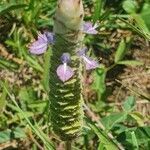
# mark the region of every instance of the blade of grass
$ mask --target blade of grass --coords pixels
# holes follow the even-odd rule
[[[2,81],[1,83],[3,86],[8,95],[17,108],[18,110],[18,112],[20,112],[28,124],[31,128],[34,133],[38,136],[45,145],[46,146],[48,150],[54,150],[54,146],[53,145],[49,140],[45,139],[45,137],[43,137],[44,134],[41,130],[42,134],[41,134],[37,128],[32,125],[32,124],[26,115],[21,109],[17,103],[14,96],[10,94],[9,89],[8,91],[7,85],[5,85]]]
[[[6,4],[8,5],[5,4],[3,5],[1,5],[0,8],[0,15],[4,15],[4,14],[13,10],[23,8],[29,5],[23,4]]]
[[[149,33],[145,33],[141,30],[139,29],[135,26],[130,23],[124,19],[119,17],[117,17],[118,19],[125,23],[134,31],[146,39],[150,41],[150,34]]]
[[[101,15],[102,7],[102,0],[96,0],[95,5],[94,11],[93,18],[94,23],[96,23],[96,21],[98,21]]]

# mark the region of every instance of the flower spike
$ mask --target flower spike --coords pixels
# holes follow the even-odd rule
[[[85,64],[86,70],[89,70],[97,68],[99,65],[99,63],[95,60],[87,56],[86,56],[85,52],[86,54],[87,48],[84,48],[78,51],[78,55],[82,58]]]
[[[54,34],[50,32],[44,32],[43,34],[39,34],[38,37],[38,39],[32,43],[29,47],[29,49],[30,53],[34,54],[39,55],[43,53],[47,50],[48,46],[48,44],[54,44],[54,40],[55,42],[54,38]]]
[[[85,22],[83,25],[83,32],[89,34],[97,34],[99,32],[95,29],[98,27],[98,24],[96,24],[93,26],[91,22]]]
[[[63,64],[59,65],[56,72],[57,72],[57,74],[60,80],[64,82],[70,79],[74,74],[74,73],[71,67],[70,67],[66,64],[69,63],[70,59],[70,54],[68,53],[63,53],[63,54],[60,59],[61,59],[61,60]]]

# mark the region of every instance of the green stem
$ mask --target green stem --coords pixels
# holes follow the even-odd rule
[[[71,150],[71,143],[73,142],[70,141],[66,141],[65,145],[66,143],[66,150]]]
[[[117,63],[113,64],[106,69],[106,73],[107,72],[114,68],[117,64],[115,64]]]

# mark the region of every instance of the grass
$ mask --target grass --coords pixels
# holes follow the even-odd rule
[[[101,1],[96,0],[94,1],[84,0],[85,14],[85,21],[99,22],[100,26],[98,28],[99,34],[95,36],[87,35],[84,42],[91,50],[90,55],[95,55],[100,62],[100,67],[94,71],[85,74],[84,91],[85,103],[84,107],[85,111],[84,123],[82,135],[72,143],[72,149],[93,149],[104,150],[121,149],[148,150],[150,143],[149,112],[149,102],[150,98],[148,85],[150,68],[149,44],[150,38],[150,23],[148,17],[150,14],[150,2],[145,0],[139,1],[133,0],[132,3],[128,0],[114,1],[109,0]],[[51,52],[51,47],[44,55],[38,56],[34,56],[29,53],[28,46],[37,36],[38,32],[47,30],[52,31],[53,25],[53,17],[56,5],[56,1],[52,0],[20,0],[9,0],[11,1],[2,0],[0,3],[0,93],[0,149],[46,149],[50,150],[59,148],[64,149],[64,143],[55,136],[51,128],[51,124],[49,120],[49,112],[48,85],[49,59]],[[124,75],[129,82],[125,82]]]

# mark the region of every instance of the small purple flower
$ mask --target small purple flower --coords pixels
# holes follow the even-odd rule
[[[96,24],[93,26],[91,22],[85,22],[83,25],[83,32],[89,34],[97,34],[99,32],[95,29],[98,27],[98,24]]]
[[[48,43],[49,44],[53,45],[55,42],[55,37],[54,33],[50,32],[45,32],[44,34],[46,35]]]
[[[74,72],[71,67],[70,67],[66,64],[69,63],[70,59],[70,54],[68,53],[63,53],[63,54],[60,59],[61,59],[61,60],[63,64],[59,65],[56,72],[57,72],[57,74],[60,80],[64,82],[70,79],[74,74]]]
[[[29,51],[33,54],[39,55],[43,53],[47,50],[48,46],[48,44],[54,44],[54,40],[55,42],[54,38],[54,34],[50,32],[43,32],[45,33],[41,34],[38,35],[38,39],[32,43],[29,47]]]
[[[97,68],[99,65],[99,63],[95,60],[87,56],[86,56],[85,52],[86,54],[87,48],[84,48],[78,51],[78,55],[82,58],[85,64],[86,70],[89,70]]]

